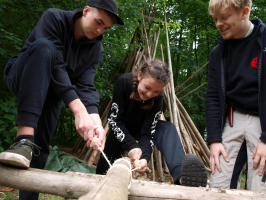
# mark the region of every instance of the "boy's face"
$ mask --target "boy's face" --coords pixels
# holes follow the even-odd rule
[[[82,35],[90,39],[92,39],[100,35],[106,30],[110,28],[115,22],[114,21],[115,19],[107,13],[107,11],[100,9],[92,8],[88,6],[86,6],[83,11],[83,16],[81,22],[81,27]]]
[[[235,8],[231,7],[232,8],[227,8],[222,11],[217,12],[213,15],[212,16],[215,22],[217,28],[220,33],[225,40],[232,39],[237,39],[244,38],[247,32],[246,30],[247,28],[247,24],[245,20],[248,16],[249,9],[246,7],[238,13]]]

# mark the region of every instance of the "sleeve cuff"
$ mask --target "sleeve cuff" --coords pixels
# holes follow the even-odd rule
[[[207,138],[207,144],[209,145],[213,142],[222,142],[222,138],[219,136],[215,136],[217,137],[210,137],[212,138],[208,137]]]
[[[69,90],[65,92],[61,97],[66,106],[68,106],[68,104],[74,100],[79,98],[75,90]]]
[[[139,144],[136,142],[129,145],[125,145],[127,144],[123,145],[124,149],[128,151],[128,152],[133,149],[136,148],[140,148]]]
[[[99,114],[99,110],[97,106],[87,106],[86,108],[88,113],[90,114],[94,113]]]
[[[262,133],[259,139],[263,142],[266,143],[266,132],[262,132]]]

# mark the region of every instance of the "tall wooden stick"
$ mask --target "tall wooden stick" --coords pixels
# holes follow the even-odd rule
[[[175,112],[177,109],[177,107],[175,99],[175,94],[174,87],[173,74],[171,58],[170,47],[170,45],[168,33],[167,22],[165,10],[165,6],[164,8],[165,24],[166,39],[167,43],[168,62],[168,66],[170,71],[170,75],[171,93],[173,108],[173,112],[174,110],[173,115],[174,120],[173,124],[174,123],[176,127],[178,127],[177,116],[176,112]]]

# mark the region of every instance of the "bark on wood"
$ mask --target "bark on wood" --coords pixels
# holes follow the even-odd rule
[[[72,172],[64,173],[54,172],[30,168],[26,170],[0,164],[0,185],[28,191],[47,193],[60,196],[67,198],[72,198],[76,199],[88,193],[97,185],[102,182],[105,176],[101,175],[88,174]],[[128,198],[130,200],[158,200],[169,199],[173,200],[178,199],[197,200],[201,199],[222,200],[226,199],[237,200],[266,199],[266,192],[244,191],[246,190],[223,190],[203,188],[194,188],[182,186],[146,181],[132,180]]]
[[[87,163],[89,166],[92,166],[97,155],[98,151],[97,150],[93,150],[93,152],[92,152],[90,157]]]
[[[156,166],[157,172],[159,179],[160,182],[163,182],[164,178],[163,180],[163,176],[162,161],[161,152],[158,150],[156,146],[154,146],[154,152],[156,160]]]
[[[170,91],[171,91],[172,102],[172,106],[174,113],[173,111],[174,123],[176,127],[178,127],[177,116],[176,112],[175,112],[177,108],[176,102],[175,99],[175,94],[174,87],[173,74],[171,58],[170,47],[169,37],[168,34],[167,21],[166,16],[165,9],[164,7],[165,24],[165,29],[167,45],[168,62],[168,66],[170,73],[170,83],[171,87]]]
[[[201,135],[197,129],[195,125],[191,119],[187,112],[181,103],[178,99],[177,97],[176,100],[176,101],[180,110],[182,110],[182,112],[186,118],[189,124],[199,141],[204,149],[204,150],[207,154],[208,157],[210,157],[210,153],[208,148],[206,144]]]
[[[83,196],[78,199],[80,200],[127,200],[128,198],[128,187],[131,181],[131,172],[130,170],[131,168],[129,159],[123,159],[118,159],[108,171],[106,175],[103,180],[94,187],[90,192]]]

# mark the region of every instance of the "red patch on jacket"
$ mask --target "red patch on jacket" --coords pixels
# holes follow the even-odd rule
[[[255,58],[251,61],[251,64],[252,68],[257,69],[257,57]]]

